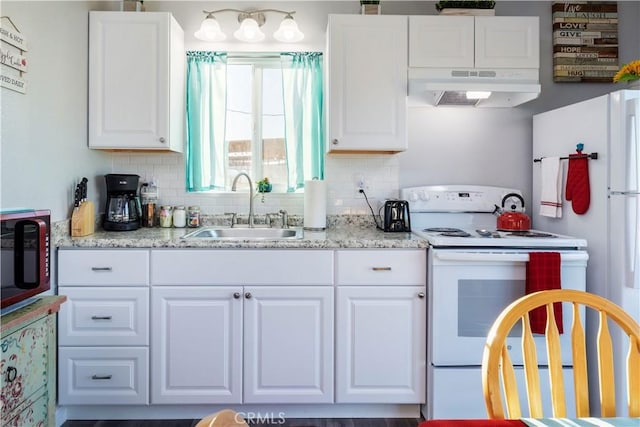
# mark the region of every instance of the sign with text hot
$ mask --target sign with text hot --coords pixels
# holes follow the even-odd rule
[[[618,69],[618,25],[617,2],[574,2],[556,2],[552,3],[553,29],[553,52],[554,82],[611,82]]]

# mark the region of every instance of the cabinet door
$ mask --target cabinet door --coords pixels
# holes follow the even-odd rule
[[[406,150],[407,146],[407,17],[384,15],[329,15],[327,58],[327,107],[328,135],[327,150],[332,151],[387,151],[394,152]]]
[[[453,67],[474,68],[474,16],[409,16],[409,67],[449,68]]]
[[[370,287],[337,287],[336,292],[336,403],[423,403],[425,399],[426,327],[426,310],[425,287],[421,286],[374,286]]]
[[[477,16],[475,20],[475,68],[539,68],[539,18],[535,17]]]
[[[300,287],[245,287],[244,307],[245,311],[244,334],[245,359],[244,374],[244,403],[333,403],[333,287]]]
[[[151,371],[153,380],[151,384],[151,403],[192,404],[242,403],[242,393],[242,291],[242,287],[204,287],[177,286],[152,288],[152,312]]]
[[[89,147],[94,148],[125,149],[158,149],[163,150],[176,149],[182,152],[180,141],[171,141],[170,128],[171,120],[185,120],[179,117],[170,117],[169,111],[171,103],[180,103],[181,99],[170,99],[171,78],[181,78],[170,73],[170,60],[184,62],[185,58],[172,57],[171,47],[176,48],[174,40],[180,40],[181,29],[171,22],[173,18],[168,13],[158,12],[137,13],[115,12],[90,12],[89,49]],[[176,85],[184,85],[184,81],[176,81]],[[181,115],[185,114],[182,108]]]

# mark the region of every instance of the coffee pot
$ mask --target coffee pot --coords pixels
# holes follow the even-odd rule
[[[103,229],[109,231],[127,231],[139,229],[141,225],[141,207],[140,200],[137,193],[139,177],[138,175],[121,174],[105,174],[107,193],[107,198],[103,223]]]

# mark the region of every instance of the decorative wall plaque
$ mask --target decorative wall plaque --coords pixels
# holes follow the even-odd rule
[[[552,3],[553,23],[553,74],[555,82],[611,82],[619,67],[618,60],[618,25],[617,2],[556,2]]]

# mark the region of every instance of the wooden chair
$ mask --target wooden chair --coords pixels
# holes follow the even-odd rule
[[[514,370],[505,342],[510,330],[518,321],[522,322],[522,347],[529,411],[529,417],[540,418],[544,416],[566,417],[566,411],[559,335],[553,314],[553,302],[572,302],[572,310],[565,310],[563,316],[572,316],[572,320],[571,335],[576,406],[576,417],[594,416],[589,411],[585,336],[580,315],[580,306],[599,312],[599,325],[597,344],[601,412],[602,417],[616,417],[612,344],[607,320],[617,324],[629,339],[629,349],[626,368],[628,409],[630,417],[640,417],[640,327],[634,319],[611,301],[590,293],[572,290],[550,290],[533,293],[517,300],[504,309],[492,326],[485,345],[482,364],[482,376],[484,396],[489,419],[522,418]],[[545,335],[549,365],[550,390],[553,415],[543,415],[536,351],[529,320],[529,312],[540,306],[546,306],[547,316]],[[504,398],[507,408],[507,417],[504,410],[501,395],[501,380],[504,387]]]
[[[241,415],[234,411],[230,409],[226,409],[207,416],[201,420],[196,424],[196,427],[248,427],[247,423]]]

